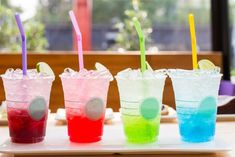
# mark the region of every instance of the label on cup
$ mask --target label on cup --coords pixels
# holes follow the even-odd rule
[[[30,102],[28,109],[28,112],[30,116],[33,120],[37,120],[37,121],[42,119],[45,115],[47,111],[47,105],[46,101],[43,97],[39,97],[39,96],[35,98]]]
[[[96,120],[100,119],[102,117],[104,110],[104,103],[102,99],[96,97],[91,99],[86,103],[85,108],[85,113],[88,118],[95,121]]]
[[[147,120],[151,120],[155,118],[156,118],[156,117],[160,111],[160,105],[157,99],[153,97],[149,97],[151,98],[147,98],[142,101],[140,105],[140,112],[141,116]]]

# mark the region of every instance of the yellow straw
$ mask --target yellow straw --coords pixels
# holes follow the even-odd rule
[[[197,58],[197,49],[196,36],[194,22],[194,18],[193,14],[189,14],[189,21],[190,31],[191,37],[192,53],[192,57],[193,69],[198,69]]]

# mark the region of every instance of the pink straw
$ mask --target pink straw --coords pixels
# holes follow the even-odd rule
[[[82,42],[82,35],[77,22],[74,12],[72,11],[73,10],[69,11],[70,18],[72,22],[74,28],[77,36],[78,51],[78,55],[79,65],[80,71],[84,69],[83,55]]]

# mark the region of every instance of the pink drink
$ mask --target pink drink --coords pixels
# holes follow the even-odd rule
[[[45,136],[47,118],[50,94],[52,82],[54,80],[54,76],[50,76],[37,73],[36,70],[28,70],[27,76],[23,76],[21,70],[12,70],[7,71],[4,75],[1,75],[3,82],[4,86],[7,105],[7,112],[8,116],[10,137],[12,142],[19,143],[34,143],[39,142],[43,140]]]
[[[96,142],[101,140],[103,132],[103,126],[105,110],[106,106],[107,94],[109,86],[110,78],[110,73],[105,70],[104,75],[98,75],[103,72],[95,71],[86,71],[86,70],[82,72],[65,72],[60,75],[62,82],[64,94],[66,113],[67,120],[68,124],[68,136],[70,137],[70,141],[75,142],[83,143]]]

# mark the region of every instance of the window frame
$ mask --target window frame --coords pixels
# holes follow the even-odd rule
[[[212,51],[219,51],[222,53],[223,69],[223,79],[226,80],[230,80],[230,64],[231,48],[230,43],[231,45],[231,40],[229,28],[229,0],[211,0],[211,22],[212,38],[211,36],[212,42]]]

